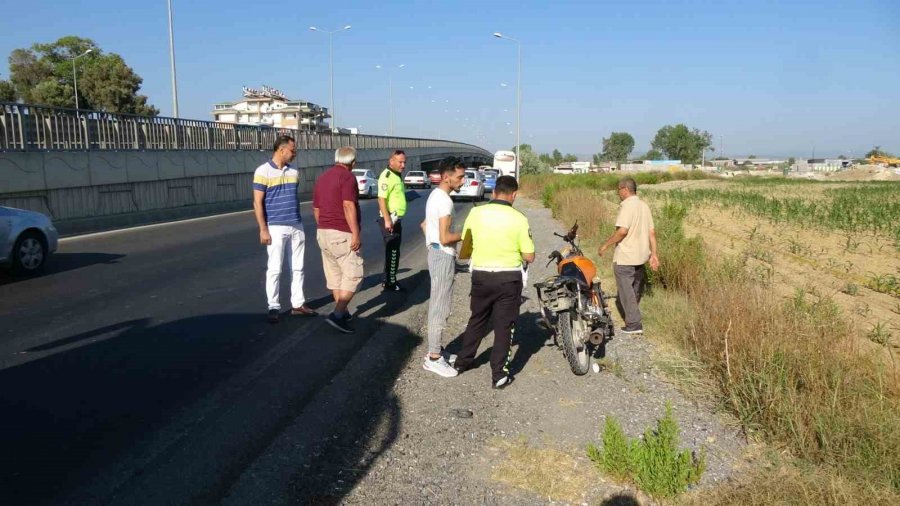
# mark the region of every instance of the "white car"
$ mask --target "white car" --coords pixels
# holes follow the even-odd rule
[[[470,168],[465,170],[465,178],[462,186],[458,192],[454,191],[450,193],[451,198],[457,199],[468,198],[474,201],[483,200],[485,192],[484,177],[480,172],[473,168]]]
[[[431,189],[431,181],[427,174],[423,171],[409,171],[403,179],[404,185],[408,188],[416,188]]]
[[[364,170],[358,169],[352,171],[357,180],[358,191],[359,195],[369,198],[375,198],[377,195],[377,178],[372,170]]]
[[[0,206],[0,264],[10,267],[16,274],[35,274],[41,271],[51,253],[57,250],[58,242],[58,233],[49,217],[37,212]]]

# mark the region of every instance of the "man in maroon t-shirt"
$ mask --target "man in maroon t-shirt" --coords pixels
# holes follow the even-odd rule
[[[360,255],[361,243],[360,227],[361,222],[356,179],[352,172],[356,159],[356,149],[348,146],[337,149],[335,153],[336,164],[319,177],[314,187],[313,204],[314,217],[317,224],[317,240],[322,253],[323,267],[328,288],[332,291],[336,304],[333,312],[325,320],[335,328],[346,333],[355,332],[349,324],[350,314],[347,308],[349,303],[360,285],[363,277],[363,260]]]

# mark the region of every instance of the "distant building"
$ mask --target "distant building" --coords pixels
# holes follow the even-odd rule
[[[591,166],[591,162],[564,162],[554,168],[552,172],[559,174],[573,174],[586,173],[590,172]]]
[[[719,168],[726,168],[735,166],[735,161],[731,159],[725,159],[723,160],[719,159],[717,160],[711,160],[707,163],[711,163],[714,167]]]
[[[689,170],[693,166],[686,166],[679,160],[644,160],[642,161],[632,161],[620,164],[619,170],[629,172],[645,172],[666,171],[673,172],[683,170]]]
[[[327,120],[331,117],[327,108],[302,100],[291,100],[278,90],[264,85],[261,91],[244,87],[242,100],[215,104],[212,113],[215,122],[220,122],[247,125],[266,125],[278,128],[287,128],[313,132],[328,132],[331,128]]]
[[[815,172],[832,172],[842,170],[850,166],[852,162],[850,160],[838,159],[827,159],[820,158],[816,159],[810,159],[800,160],[796,163],[796,167],[799,172],[806,172],[810,171]]]

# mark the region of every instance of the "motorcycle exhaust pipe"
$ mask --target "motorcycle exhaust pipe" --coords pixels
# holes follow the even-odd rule
[[[591,332],[589,336],[589,340],[591,344],[599,346],[603,344],[604,340],[604,334],[598,330],[596,330]]]

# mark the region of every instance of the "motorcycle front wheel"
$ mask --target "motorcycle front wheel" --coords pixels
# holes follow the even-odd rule
[[[559,340],[562,345],[564,354],[568,362],[573,373],[577,375],[583,375],[587,373],[590,367],[590,354],[587,345],[587,336],[579,336],[582,344],[580,351],[576,346],[574,333],[581,331],[582,325],[578,322],[572,322],[572,311],[564,311],[559,314],[558,325]]]

